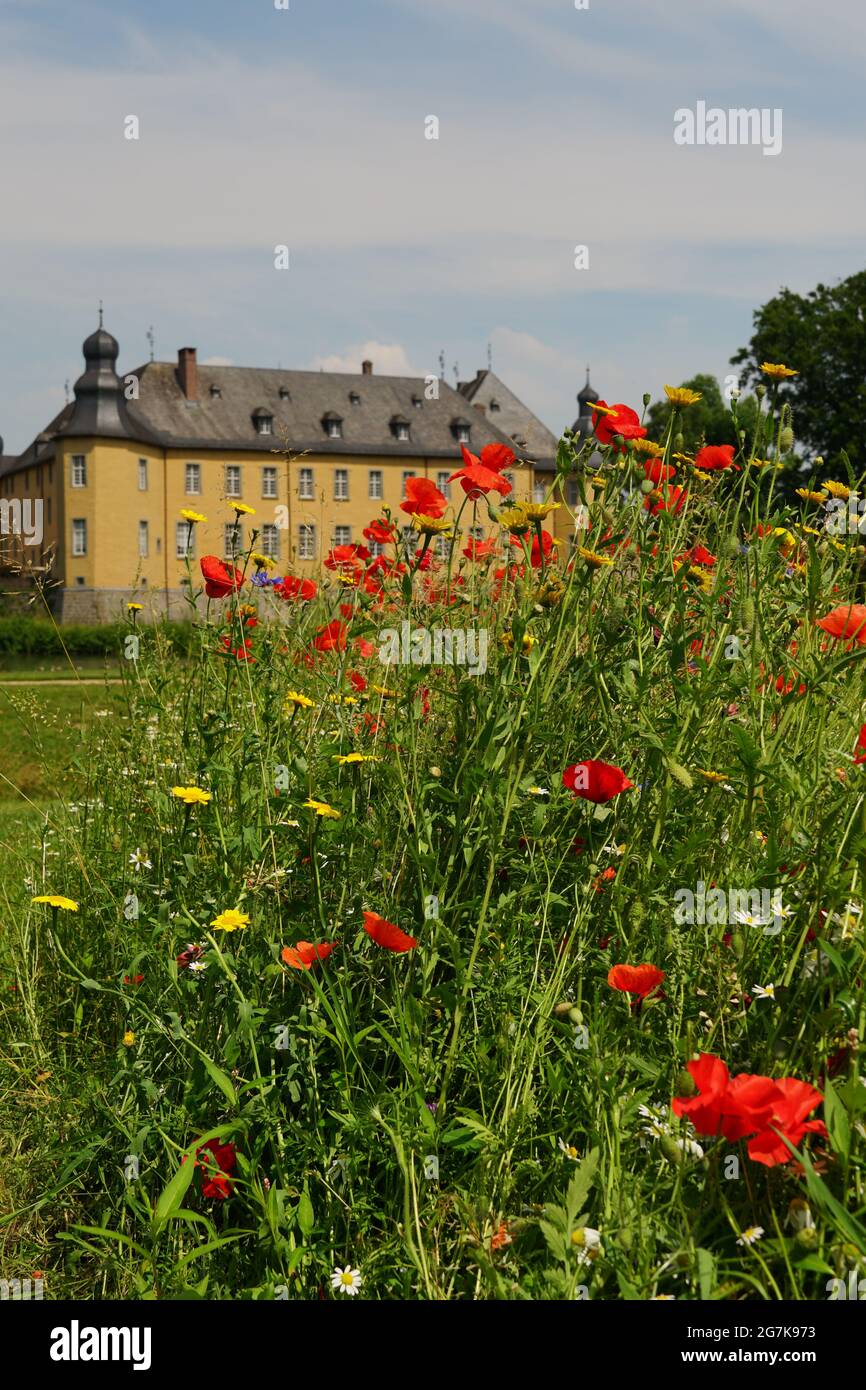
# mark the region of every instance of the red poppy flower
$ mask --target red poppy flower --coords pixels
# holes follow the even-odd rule
[[[836,607],[828,614],[814,624],[836,639],[853,639],[860,645],[866,645],[866,604],[851,604]]]
[[[205,582],[205,590],[208,597],[215,598],[223,598],[235,590],[240,589],[245,580],[241,572],[214,556],[203,556],[200,561],[200,566]]]
[[[469,500],[476,500],[492,491],[496,491],[506,497],[512,490],[511,484],[495,469],[487,467],[463,448],[465,462],[463,468],[451,475],[449,483],[458,479]]]
[[[637,966],[622,964],[614,965],[610,970],[607,977],[608,984],[618,991],[637,995],[641,1000],[645,999],[661,984],[665,977],[665,972],[650,963],[644,963]]]
[[[447,508],[448,501],[431,480],[423,477],[414,477],[405,480],[406,499],[400,503],[400,509],[408,515],[415,515],[419,514],[437,518],[441,517]]]
[[[481,451],[480,458],[472,454],[465,446],[461,444],[461,451],[465,464],[474,463],[479,463],[484,467],[492,471],[499,472],[511,466],[515,460],[515,454],[506,444],[493,442],[483,447]]]
[[[143,974],[139,974],[132,977],[125,975],[123,981],[125,985],[139,986],[144,979]]]
[[[866,724],[864,724],[860,730],[855,750],[854,763],[859,764],[866,762]],[[858,748],[861,752],[857,753]]]
[[[381,519],[374,519],[362,532],[365,539],[382,545],[392,543],[395,538],[395,529],[394,524]]]
[[[648,430],[640,425],[639,417],[633,409],[621,403],[608,407],[606,401],[598,400],[597,406],[613,410],[616,414],[601,413],[595,406],[591,407],[593,414],[593,425],[596,438],[603,444],[610,444],[615,436],[619,435],[624,439],[644,438]]]
[[[711,1054],[701,1054],[698,1058],[687,1062],[687,1070],[698,1089],[698,1094],[692,1097],[675,1097],[672,1102],[672,1109],[677,1116],[689,1118],[697,1131],[705,1135],[714,1135],[720,1132],[722,1102],[727,1092],[730,1079],[728,1069],[723,1060]]]
[[[283,947],[281,954],[281,960],[292,968],[309,971],[317,961],[325,959],[333,952],[336,943],[325,943],[315,944],[304,941],[298,941],[294,947]]]
[[[317,592],[317,585],[313,580],[300,578],[296,576],[286,576],[280,584],[274,586],[274,592],[285,600],[298,600],[307,601],[315,597]]]
[[[621,768],[596,760],[588,760],[580,764],[573,765],[565,769],[562,775],[563,786],[572,790],[575,797],[591,801],[598,804],[608,802],[620,793],[634,785],[625,775]]]
[[[646,497],[643,507],[654,515],[667,510],[676,514],[680,512],[685,502],[687,495],[687,489],[672,485],[664,485],[659,494],[651,494]]]
[[[363,911],[364,930],[379,947],[397,953],[406,952],[416,947],[418,943],[416,939],[403,932],[399,927],[373,912]]]
[[[200,1167],[209,1175],[203,1179],[201,1189],[203,1197],[223,1200],[230,1195],[233,1186],[228,1175],[232,1173],[236,1165],[236,1149],[233,1143],[222,1144],[214,1138],[196,1151],[195,1167]],[[203,1154],[207,1156],[203,1161],[199,1156]]]
[[[361,673],[353,671],[347,673],[349,681],[354,689],[359,692],[364,692],[367,688],[367,680]]]
[[[645,478],[657,485],[667,481],[674,477],[676,472],[674,465],[664,462],[659,458],[654,458],[644,462]]]
[[[346,624],[336,618],[318,631],[313,638],[312,644],[317,651],[345,650],[348,630]]]
[[[362,568],[365,561],[370,558],[370,552],[358,542],[350,544],[338,545],[331,548],[324,561],[325,567],[334,570],[354,570]]]
[[[496,553],[497,548],[495,540],[478,540],[472,537],[461,553],[467,558],[475,561],[486,558]]]
[[[711,567],[716,564],[716,557],[709,552],[703,545],[697,544],[690,549],[684,552],[680,558],[685,562],[696,565]]]
[[[705,445],[697,454],[694,461],[696,468],[703,471],[721,471],[732,466],[735,449],[733,445],[725,445],[717,446]]]
[[[779,1130],[795,1148],[807,1133],[827,1134],[823,1120],[809,1120],[805,1118],[823,1099],[823,1095],[809,1084],[794,1078],[784,1078],[774,1084],[778,1097],[773,1104],[770,1124],[749,1141],[747,1151],[753,1160],[771,1168],[787,1162],[794,1156],[775,1130]]]

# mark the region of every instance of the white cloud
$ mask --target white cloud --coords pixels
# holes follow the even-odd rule
[[[385,344],[370,340],[362,344],[349,346],[343,352],[314,357],[310,365],[311,369],[332,372],[360,373],[363,360],[371,360],[375,373],[388,376],[422,377],[426,372],[411,365],[405,348],[399,344]]]

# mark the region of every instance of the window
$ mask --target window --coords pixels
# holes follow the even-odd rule
[[[405,493],[406,484],[409,479],[416,477],[416,473],[413,471],[404,471],[402,474],[402,486]]]
[[[368,495],[370,500],[382,500],[383,496],[383,475],[381,470],[370,470],[368,476]]]
[[[437,480],[436,485],[438,489],[446,499],[450,498],[450,486],[449,479],[451,475],[448,471],[441,471],[437,473]]]
[[[568,505],[573,507],[577,505],[579,501],[579,496],[578,483],[576,479],[572,478],[567,480],[566,489],[566,496]]]
[[[291,398],[289,389],[282,385],[279,389],[279,396],[281,400],[290,400]]]
[[[82,576],[76,576],[76,584],[79,586],[85,586],[85,578]]]
[[[335,469],[334,476],[334,500],[349,500],[349,475],[347,469]]]
[[[314,480],[313,469],[308,467],[301,467],[299,474],[298,495],[300,500],[314,500]]]
[[[225,523],[224,528],[224,549],[226,557],[232,559],[236,558],[243,548],[243,529],[240,523],[237,527],[232,523]]]
[[[149,553],[149,526],[147,520],[143,520],[138,522],[138,553],[140,558],[146,558]]]
[[[404,526],[402,529],[402,536],[405,547],[409,555],[413,555],[418,543],[418,533],[410,526]]]
[[[265,466],[262,469],[262,497],[276,499],[278,495],[277,478],[277,467]]]
[[[438,559],[447,561],[451,544],[451,540],[445,536],[437,536],[435,543],[435,552]]]
[[[414,408],[418,409],[422,408],[423,404],[422,398],[416,395],[413,395],[412,400],[412,404]]]
[[[185,467],[185,491],[186,495],[199,495],[201,490],[200,465],[197,463],[188,462]]]
[[[255,421],[257,432],[260,435],[271,435],[273,431],[272,427],[273,417],[265,414],[258,414]]]
[[[393,416],[390,422],[391,433],[396,440],[408,441],[410,437],[410,428],[409,423],[403,416]]]
[[[347,545],[351,544],[351,527],[348,525],[337,525],[334,529],[334,545]]]
[[[384,547],[383,543],[376,541],[368,541],[367,545],[369,552],[372,557],[377,557],[384,554]]]
[[[226,465],[225,470],[225,493],[227,498],[241,498],[241,467],[238,465]]]
[[[262,526],[260,541],[260,546],[263,553],[267,556],[275,559],[279,557],[279,528],[274,524],[270,523]]]
[[[496,413],[500,412],[501,407],[498,401],[495,398],[490,400],[489,407],[491,413]]]
[[[312,524],[300,524],[299,531],[298,558],[302,560],[311,560],[316,558],[316,527]]]
[[[195,543],[195,528],[184,521],[176,522],[176,559],[183,560],[194,555]]]
[[[71,458],[71,486],[75,488],[81,488],[86,486],[87,479],[86,470],[86,461],[85,456],[76,455]]]
[[[215,384],[211,384],[210,388],[210,394],[211,398],[217,399],[222,397],[222,389]]]
[[[547,489],[544,481],[536,481],[533,485],[532,494],[533,502],[542,504],[545,500]]]
[[[148,462],[146,458],[139,458],[138,463],[138,490],[143,491],[148,491]]]
[[[354,406],[359,406],[361,403],[361,398],[359,393],[355,391],[352,391],[349,396],[350,403]]]
[[[87,555],[87,523],[85,519],[73,519],[72,524],[72,555],[75,557],[82,557]]]
[[[456,429],[456,438],[458,442],[468,444],[470,436],[469,428],[465,426],[458,426]]]
[[[515,476],[513,472],[509,471],[503,474],[504,479],[508,482],[513,492],[515,485]]]
[[[327,413],[323,419],[322,423],[329,438],[342,438],[342,421],[339,417],[332,413]]]

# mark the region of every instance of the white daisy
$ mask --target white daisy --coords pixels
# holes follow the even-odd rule
[[[576,1147],[566,1143],[562,1138],[558,1138],[558,1146],[562,1153],[569,1159],[573,1161],[577,1161],[579,1157],[578,1151]]]
[[[148,869],[152,869],[152,863],[138,847],[130,856],[129,863],[138,873],[142,868]]]
[[[331,1278],[332,1288],[352,1297],[359,1292],[363,1281],[359,1270],[347,1266],[343,1269],[337,1267],[333,1272]]]
[[[763,1228],[759,1226],[750,1226],[745,1229],[737,1239],[737,1244],[747,1247],[753,1245],[762,1238],[765,1233]]]
[[[776,987],[774,982],[763,986],[759,985],[753,985],[753,994],[756,999],[765,999],[775,1000],[775,991]]]

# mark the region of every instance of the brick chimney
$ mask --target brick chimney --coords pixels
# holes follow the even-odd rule
[[[373,361],[366,359],[361,363],[363,375],[373,375]]]
[[[198,401],[197,362],[196,347],[185,347],[178,350],[178,361],[177,376],[182,392],[188,401]]]

